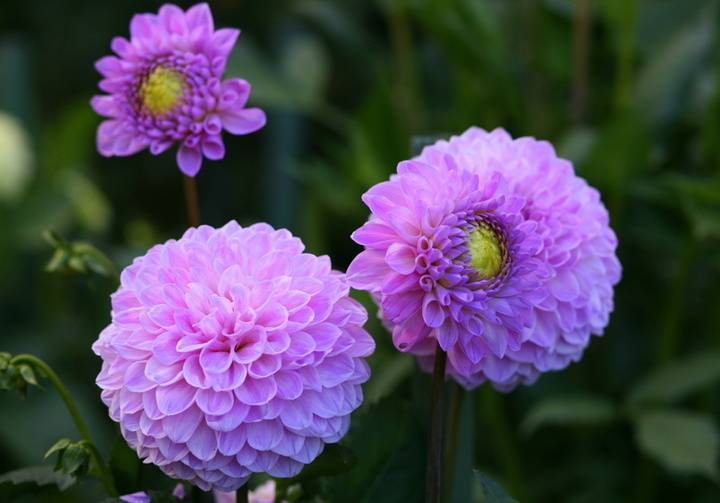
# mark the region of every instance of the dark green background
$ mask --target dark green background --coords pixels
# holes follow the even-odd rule
[[[359,249],[348,237],[368,216],[360,194],[393,172],[397,163],[410,156],[412,136],[458,134],[472,125],[549,140],[602,195],[618,238],[624,277],[616,290],[616,307],[604,337],[594,338],[582,361],[505,396],[486,386],[461,397],[448,385],[448,404],[460,430],[453,484],[447,482],[448,502],[481,501],[471,467],[490,475],[520,502],[719,502],[718,465],[720,398],[720,48],[719,0],[364,0],[224,0],[211,3],[217,25],[243,29],[225,75],[246,78],[254,86],[249,105],[265,108],[269,122],[263,130],[243,137],[225,136],[227,155],[223,161],[205,161],[197,178],[203,222],[216,226],[236,218],[242,225],[262,221],[292,230],[313,253],[330,255],[336,268],[344,270]],[[20,201],[0,203],[0,350],[38,354],[62,376],[83,409],[105,454],[116,432],[93,384],[101,363],[89,348],[109,319],[111,282],[100,277],[67,279],[42,272],[53,251],[40,234],[49,227],[68,239],[88,241],[106,253],[120,269],[155,243],[179,237],[186,227],[181,177],[172,150],[156,158],[145,152],[126,158],[103,158],[94,150],[94,132],[100,120],[87,104],[100,79],[92,63],[110,52],[110,39],[128,35],[129,20],[135,12],[157,12],[160,1],[0,0],[0,109],[18,116],[30,133],[35,158],[33,179]],[[417,371],[410,356],[397,353],[371,312],[370,329],[378,343],[365,405],[354,417],[353,429],[343,444],[357,452],[358,468],[346,474],[305,484],[328,501],[412,502],[422,497],[427,377]],[[26,400],[9,393],[0,394],[0,473],[40,462],[45,451],[60,437],[78,437],[54,390],[32,391]],[[10,501],[100,501],[103,496],[89,479],[62,494],[47,490]]]

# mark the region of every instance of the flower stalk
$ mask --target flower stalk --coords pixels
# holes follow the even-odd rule
[[[101,454],[97,448],[77,406],[69,391],[56,373],[42,360],[33,355],[27,354],[22,354],[14,357],[9,363],[16,365],[24,362],[31,365],[41,372],[38,372],[49,379],[60,395],[74,422],[82,438],[86,441],[86,445],[90,451],[94,461],[100,472],[100,477],[106,492],[109,497],[116,497],[118,494],[115,488],[113,478],[108,466],[104,461]]]
[[[247,482],[241,486],[241,487],[237,489],[236,494],[236,503],[247,503],[249,502],[249,498]]]
[[[447,355],[437,343],[434,360],[434,366],[431,383],[430,428],[430,433],[429,437],[426,479],[426,503],[439,503],[441,498],[442,456],[443,397]]]
[[[183,175],[185,197],[187,210],[188,222],[190,227],[199,227],[200,223],[200,219],[199,206],[195,178],[187,175]]]

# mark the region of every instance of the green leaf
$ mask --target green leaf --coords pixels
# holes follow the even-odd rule
[[[635,417],[636,437],[639,448],[649,456],[656,459],[669,470],[684,473],[695,473],[705,475],[718,482],[718,449],[720,445],[720,436],[711,416],[696,414],[678,410],[646,411]]]
[[[82,241],[68,242],[51,231],[46,230],[43,234],[47,242],[56,248],[52,257],[45,267],[45,271],[51,273],[58,273],[71,276],[79,274],[89,276],[92,272],[119,281],[119,277],[116,268],[108,257],[98,249],[90,244]]]
[[[7,352],[0,352],[0,371],[2,371],[6,369],[10,364],[10,360],[12,359],[12,354]]]
[[[54,484],[62,491],[76,483],[72,477],[64,473],[56,472],[49,466],[32,466],[0,474],[0,495],[6,495],[17,490],[12,486],[18,486],[22,484],[31,484],[39,486]]]
[[[646,403],[669,403],[682,399],[704,387],[720,380],[720,353],[719,351],[690,356],[647,375],[629,391],[628,402],[631,407],[636,407]]]
[[[56,442],[46,453],[43,458],[45,461],[49,456],[55,452],[63,450],[73,443],[70,439],[65,438]]]
[[[80,478],[84,477],[87,473],[90,461],[90,452],[86,447],[80,444],[71,444],[62,452],[61,467],[64,472]]]
[[[485,503],[519,503],[506,494],[500,485],[478,470],[474,470],[474,471],[481,485],[483,494],[485,497]]]
[[[520,430],[523,435],[530,435],[541,427],[547,425],[596,425],[606,423],[613,420],[616,416],[617,412],[614,404],[605,399],[591,396],[560,396],[548,398],[540,402],[532,408],[521,424]]]
[[[7,391],[13,391],[18,389],[22,390],[26,384],[18,368],[14,365],[9,365],[0,375],[0,389]]]
[[[37,387],[41,389],[43,388],[38,384],[33,368],[29,365],[25,364],[20,364],[22,365],[18,365],[18,369],[24,381]]]

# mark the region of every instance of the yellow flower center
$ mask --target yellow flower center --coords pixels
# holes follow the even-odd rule
[[[160,115],[172,109],[183,94],[183,77],[180,72],[161,66],[157,66],[145,77],[141,83],[139,90],[139,95],[144,106],[154,115]]]
[[[483,225],[479,225],[470,230],[467,234],[468,239],[467,246],[469,250],[470,258],[470,264],[477,272],[480,279],[488,279],[496,276],[502,267],[503,259],[503,252],[496,233],[491,229]]]

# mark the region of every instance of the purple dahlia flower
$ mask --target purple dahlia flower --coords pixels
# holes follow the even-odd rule
[[[543,371],[562,369],[582,356],[591,334],[601,335],[613,308],[613,286],[620,280],[621,268],[615,253],[617,239],[608,225],[608,214],[597,191],[576,175],[570,162],[557,158],[551,144],[531,138],[512,139],[502,128],[489,133],[474,126],[458,137],[425,148],[419,157],[399,164],[396,176],[371,188],[362,198],[372,211],[369,221],[352,235],[354,240],[365,248],[350,265],[347,276],[352,287],[370,291],[398,349],[416,354],[423,369],[431,372],[436,342],[448,353],[447,373],[469,390],[488,380],[497,388],[507,392],[520,383],[532,384]]]
[[[342,273],[331,270],[330,258],[303,253],[303,243],[285,230],[274,230],[265,223],[242,229],[234,220],[218,230],[207,226],[188,229],[181,239],[153,247],[121,273],[121,285],[112,298],[112,321],[92,347],[104,361],[97,381],[112,419],[119,422],[123,436],[145,461],[154,463],[170,476],[190,481],[204,490],[234,491],[246,482],[252,472],[265,472],[276,477],[292,477],[322,452],[325,443],[338,441],[348,430],[350,413],[362,403],[361,386],[371,375],[364,358],[374,351],[374,341],[362,327],[368,315],[362,306],[348,296],[349,287]]]
[[[221,81],[227,58],[240,32],[236,29],[222,29],[215,31],[211,11],[205,2],[184,11],[170,3],[162,6],[157,14],[137,14],[130,23],[130,40],[120,37],[113,38],[111,47],[118,56],[106,56],[96,62],[96,68],[104,77],[98,86],[109,95],[93,96],[90,104],[97,113],[110,119],[102,122],[97,130],[97,148],[103,156],[129,156],[149,146],[151,154],[159,154],[177,142],[181,143],[177,153],[177,163],[182,172],[194,177],[200,169],[203,156],[213,160],[224,158],[225,150],[221,134],[223,129],[233,134],[246,134],[260,129],[267,121],[264,112],[257,108],[245,108],[252,87],[245,80],[237,78]]]

